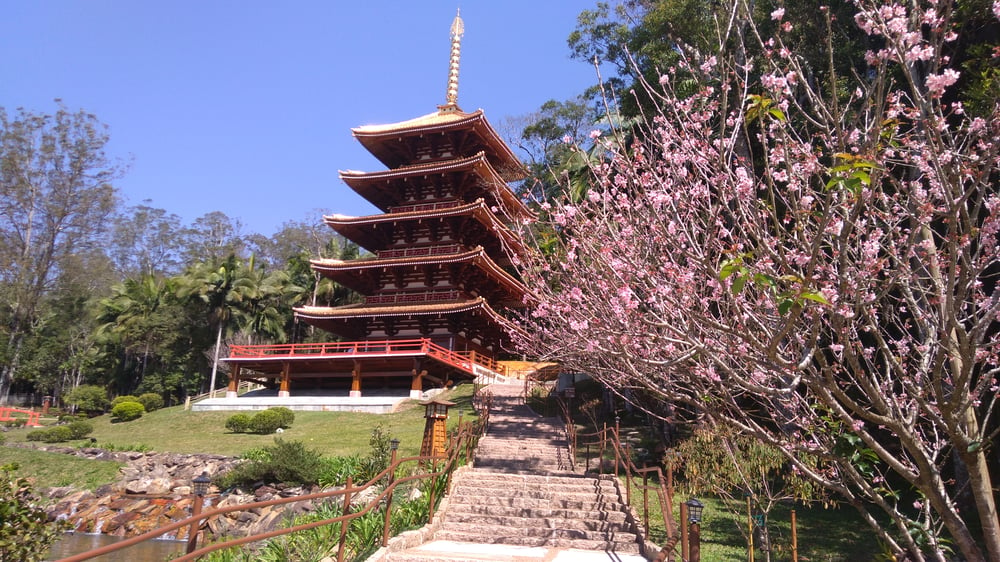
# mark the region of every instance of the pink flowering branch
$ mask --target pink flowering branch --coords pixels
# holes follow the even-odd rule
[[[674,90],[675,75],[668,71],[649,95],[660,102],[659,113],[645,117],[633,141],[615,131],[603,137],[607,153],[592,166],[593,180],[585,197],[545,203],[541,220],[523,230],[544,251],[522,258],[520,272],[534,290],[538,305],[520,321],[526,334],[518,343],[524,351],[593,375],[626,400],[641,394],[651,413],[672,420],[685,418],[723,424],[780,448],[797,471],[855,505],[888,546],[917,560],[945,560],[945,537],[968,560],[1000,559],[1000,531],[986,451],[1000,431],[996,418],[999,356],[1000,197],[995,186],[1000,167],[1000,111],[975,119],[941,101],[958,76],[942,55],[942,45],[955,39],[947,2],[893,4],[859,2],[857,24],[886,45],[867,57],[877,72],[872,80],[832,76],[828,85],[805,80],[808,71],[778,35],[764,39],[747,21],[763,55],[750,62],[720,52],[685,71],[684,76],[712,73],[714,79],[686,98]],[[953,471],[965,473],[982,532],[977,536],[961,506]],[[886,483],[888,474],[920,493],[922,504],[917,511]],[[889,516],[896,532],[883,527],[877,511]],[[904,83],[889,80],[894,69],[904,69]],[[854,79],[853,93],[841,96],[842,83]]]

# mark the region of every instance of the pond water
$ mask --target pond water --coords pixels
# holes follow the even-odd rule
[[[99,562],[109,562],[127,560],[131,562],[161,562],[173,556],[183,554],[186,546],[186,541],[166,540],[153,540],[138,544],[120,551],[96,558],[90,559]],[[46,560],[56,560],[105,546],[123,540],[121,538],[98,534],[67,533],[56,542],[48,554]]]

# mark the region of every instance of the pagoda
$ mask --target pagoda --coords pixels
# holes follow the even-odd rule
[[[525,169],[479,110],[465,113],[457,105],[459,60],[463,23],[457,15],[451,27],[452,44],[446,101],[433,113],[398,123],[354,128],[353,136],[388,169],[374,172],[342,171],[339,176],[352,189],[381,210],[381,214],[356,217],[336,214],[323,217],[326,224],[373,255],[353,260],[317,259],[310,261],[314,271],[363,295],[361,303],[335,307],[303,306],[294,309],[298,319],[342,338],[335,343],[276,346],[234,346],[228,360],[232,370],[229,396],[235,397],[235,385],[241,377],[262,380],[241,369],[262,374],[264,381],[280,387],[279,396],[290,396],[292,387],[349,388],[349,397],[360,398],[366,387],[409,388],[409,397],[420,398],[425,389],[499,370],[495,361],[505,346],[510,325],[499,312],[506,308],[523,306],[527,290],[511,273],[511,256],[521,252],[521,240],[505,225],[532,215],[506,183],[524,178]]]

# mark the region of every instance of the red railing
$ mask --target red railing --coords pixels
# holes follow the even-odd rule
[[[27,420],[25,424],[28,427],[41,427],[40,420],[40,413],[28,410],[10,407],[0,407],[0,421],[13,421],[17,419],[13,414],[23,414],[27,415]]]
[[[376,357],[425,355],[474,375],[474,364],[496,372],[502,372],[500,365],[490,357],[474,352],[456,352],[443,347],[426,338],[403,340],[374,340],[368,341],[259,345],[234,345],[230,347],[230,359],[255,359],[286,357]]]

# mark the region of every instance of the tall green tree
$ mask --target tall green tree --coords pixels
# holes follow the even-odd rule
[[[231,253],[221,263],[203,262],[192,265],[178,280],[177,295],[182,298],[193,299],[202,303],[207,313],[209,323],[215,332],[215,343],[209,391],[214,393],[220,355],[224,333],[236,327],[236,320],[245,317],[259,289],[251,271],[244,267],[240,259]]]
[[[72,256],[98,246],[103,240],[106,221],[115,204],[115,190],[111,184],[121,171],[104,152],[109,137],[104,126],[94,115],[81,111],[73,112],[60,105],[55,114],[40,114],[21,109],[12,114],[0,107],[0,300],[4,305],[0,312],[0,332],[5,341],[0,356],[0,402],[4,402],[17,376],[24,343],[37,322],[40,304],[64,272],[66,261]]]
[[[172,283],[152,275],[144,275],[138,278],[130,278],[112,288],[112,295],[100,301],[101,312],[98,318],[102,323],[101,332],[119,341],[126,356],[135,357],[139,365],[138,380],[131,382],[124,391],[130,391],[137,387],[145,378],[151,362],[163,355],[163,345],[175,339],[175,335],[182,330],[183,317],[177,314],[176,307],[169,306],[175,291]]]
[[[181,270],[181,256],[184,251],[189,236],[177,215],[149,205],[145,200],[143,204],[132,206],[124,209],[114,218],[112,231],[107,253],[112,260],[117,273],[123,278],[155,275],[168,276],[179,274]]]

